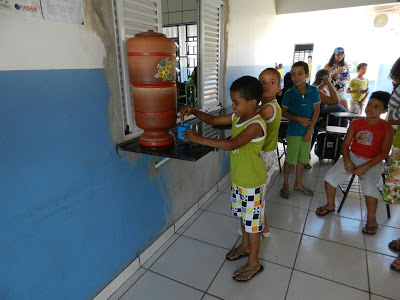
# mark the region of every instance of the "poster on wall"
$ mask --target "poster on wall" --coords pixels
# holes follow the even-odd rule
[[[65,23],[72,24],[79,24],[83,25],[84,23],[82,0],[41,0],[42,9],[43,17],[46,20]]]
[[[6,11],[16,15],[33,17],[42,18],[41,6],[40,5],[40,0],[0,0],[0,11]]]

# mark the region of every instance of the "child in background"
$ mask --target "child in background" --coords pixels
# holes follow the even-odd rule
[[[277,70],[278,70],[280,74],[280,79],[281,77],[280,82],[280,87],[283,83],[284,69],[282,64],[280,63],[278,66]]]
[[[319,216],[324,216],[335,211],[335,201],[336,187],[341,184],[352,174],[358,175],[363,196],[364,194],[367,210],[367,220],[362,232],[371,235],[377,232],[378,225],[376,219],[376,212],[378,200],[380,194],[377,188],[382,172],[382,160],[386,158],[390,150],[393,138],[393,130],[388,122],[380,118],[380,115],[387,112],[390,94],[382,91],[377,91],[372,94],[365,110],[366,117],[354,120],[350,125],[347,132],[342,145],[342,152],[343,156],[329,169],[325,176],[325,187],[327,198],[327,204],[318,208],[315,213]]]
[[[308,83],[312,82],[311,81],[311,79],[312,73],[311,75],[312,67],[312,56],[310,55],[309,54],[308,59],[309,75],[306,81]]]
[[[364,103],[368,95],[369,83],[368,79],[364,78],[364,76],[366,73],[368,64],[364,63],[360,63],[357,67],[357,72],[358,74],[356,78],[352,78],[346,91],[346,93],[351,94],[350,107],[349,111],[356,114],[362,114],[363,110]]]
[[[313,195],[312,191],[304,186],[302,182],[302,174],[304,169],[304,165],[309,163],[309,155],[311,148],[311,139],[314,125],[317,121],[319,114],[320,95],[317,87],[307,84],[306,80],[308,76],[308,64],[304,62],[296,62],[291,69],[291,75],[294,87],[286,92],[282,104],[282,116],[288,119],[289,123],[286,137],[287,143],[287,152],[284,165],[284,182],[283,187],[280,192],[281,197],[286,198],[290,198],[289,189],[289,177],[291,165],[296,165],[296,180],[294,186],[294,190],[309,195]]]
[[[230,94],[234,113],[222,116],[215,116],[187,106],[181,109],[181,119],[186,115],[193,114],[205,123],[213,125],[231,125],[231,139],[212,139],[201,136],[189,129],[185,132],[186,139],[193,142],[221,149],[230,151],[231,170],[231,190],[232,212],[234,216],[241,217],[242,243],[238,248],[232,250],[226,255],[226,259],[232,261],[248,256],[247,264],[233,273],[233,279],[237,281],[247,281],[264,270],[258,259],[260,243],[260,233],[264,228],[265,184],[267,176],[265,166],[260,157],[261,150],[266,137],[266,126],[264,121],[257,111],[257,104],[262,100],[263,88],[261,84],[256,78],[249,76],[244,76],[233,82],[230,88]]]

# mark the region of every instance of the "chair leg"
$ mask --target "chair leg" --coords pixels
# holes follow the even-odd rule
[[[387,218],[391,218],[390,208],[389,204],[386,204]],[[385,185],[386,174],[384,173],[382,173],[383,186],[384,185]],[[383,194],[383,190],[381,193]]]
[[[389,218],[391,218],[390,208],[389,204],[386,204],[387,216]]]
[[[355,175],[353,174],[349,183],[345,192],[344,191],[344,195],[339,207],[339,209],[337,211],[339,214],[341,210],[344,203],[346,199],[352,184],[355,177]],[[341,186],[340,187],[343,193],[343,190]]]
[[[280,156],[278,146],[276,150],[277,152],[278,159],[279,171],[281,174],[282,170],[280,159]]]

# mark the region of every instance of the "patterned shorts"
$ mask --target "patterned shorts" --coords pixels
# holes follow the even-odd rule
[[[250,233],[261,232],[264,228],[265,213],[264,212],[265,204],[266,186],[265,184],[259,187],[255,188],[244,188],[237,185],[231,182],[231,207],[233,216],[241,217],[245,231]]]

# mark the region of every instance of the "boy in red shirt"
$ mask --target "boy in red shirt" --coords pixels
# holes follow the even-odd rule
[[[324,216],[335,211],[335,201],[336,185],[344,183],[351,173],[359,176],[362,193],[365,197],[367,212],[367,220],[362,232],[368,234],[375,234],[378,227],[376,220],[376,212],[378,200],[380,194],[377,188],[382,172],[382,160],[386,158],[391,148],[393,136],[393,130],[390,124],[384,120],[379,116],[387,112],[390,94],[382,91],[377,91],[372,94],[368,103],[365,109],[366,117],[355,120],[350,124],[342,145],[342,152],[343,156],[329,169],[325,176],[325,187],[327,198],[327,204],[318,208],[316,212],[317,216]]]

